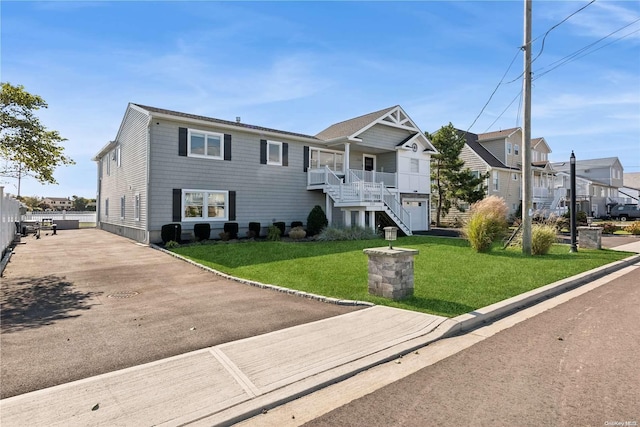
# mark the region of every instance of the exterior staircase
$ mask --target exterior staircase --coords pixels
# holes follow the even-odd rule
[[[404,234],[412,236],[410,214],[402,206],[400,200],[381,183],[369,182],[363,181],[354,174],[350,172],[350,182],[346,183],[332,171],[326,167],[326,179],[323,187],[323,191],[331,197],[336,207],[343,207],[370,206],[379,207],[379,211],[383,211]]]

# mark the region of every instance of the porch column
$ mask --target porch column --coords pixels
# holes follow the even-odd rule
[[[350,182],[350,176],[349,172],[350,166],[350,143],[346,142],[344,145],[344,154],[345,182]]]
[[[369,219],[369,225],[371,230],[375,232],[377,231],[375,220],[375,211],[368,211]]]
[[[332,211],[333,211],[331,198],[328,193],[325,196],[325,215],[327,219],[329,224],[331,225],[332,221]]]
[[[359,211],[359,215],[358,226],[365,228],[365,217],[366,213],[364,209]]]
[[[342,212],[344,212],[344,221],[345,227],[350,227],[351,225],[351,211],[346,209]]]

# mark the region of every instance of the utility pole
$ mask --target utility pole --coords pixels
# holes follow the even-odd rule
[[[531,55],[532,46],[531,44],[532,24],[532,0],[525,0],[524,21],[524,69],[523,92],[524,116],[522,150],[522,183],[523,189],[522,193],[523,197],[522,204],[522,250],[525,255],[531,255],[532,245],[532,179],[531,154]]]

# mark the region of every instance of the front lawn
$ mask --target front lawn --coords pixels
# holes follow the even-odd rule
[[[581,250],[577,253],[569,253],[569,245],[554,245],[548,255],[525,257],[519,248],[495,248],[492,252],[483,254],[472,251],[465,240],[422,236],[400,237],[394,246],[417,249],[421,252],[415,259],[414,296],[397,302],[369,295],[367,281],[367,256],[362,252],[364,248],[386,246],[387,242],[379,240],[325,242],[273,242],[267,241],[221,244],[197,244],[178,247],[172,251],[212,268],[234,276],[335,298],[364,301],[411,310],[452,317],[471,311],[556,281],[625,258],[631,254],[607,250]]]

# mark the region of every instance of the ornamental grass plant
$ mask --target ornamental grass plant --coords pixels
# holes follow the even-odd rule
[[[504,237],[508,228],[507,218],[508,212],[508,208],[504,200],[497,196],[491,196],[471,205],[470,216],[463,229],[463,233],[469,242],[470,246],[477,252],[488,252],[491,248],[494,242]]]
[[[543,224],[533,224],[531,231],[531,238],[532,240],[531,251],[533,255],[544,255],[548,253],[552,246],[557,240],[557,232],[556,227],[550,224],[541,223]]]

